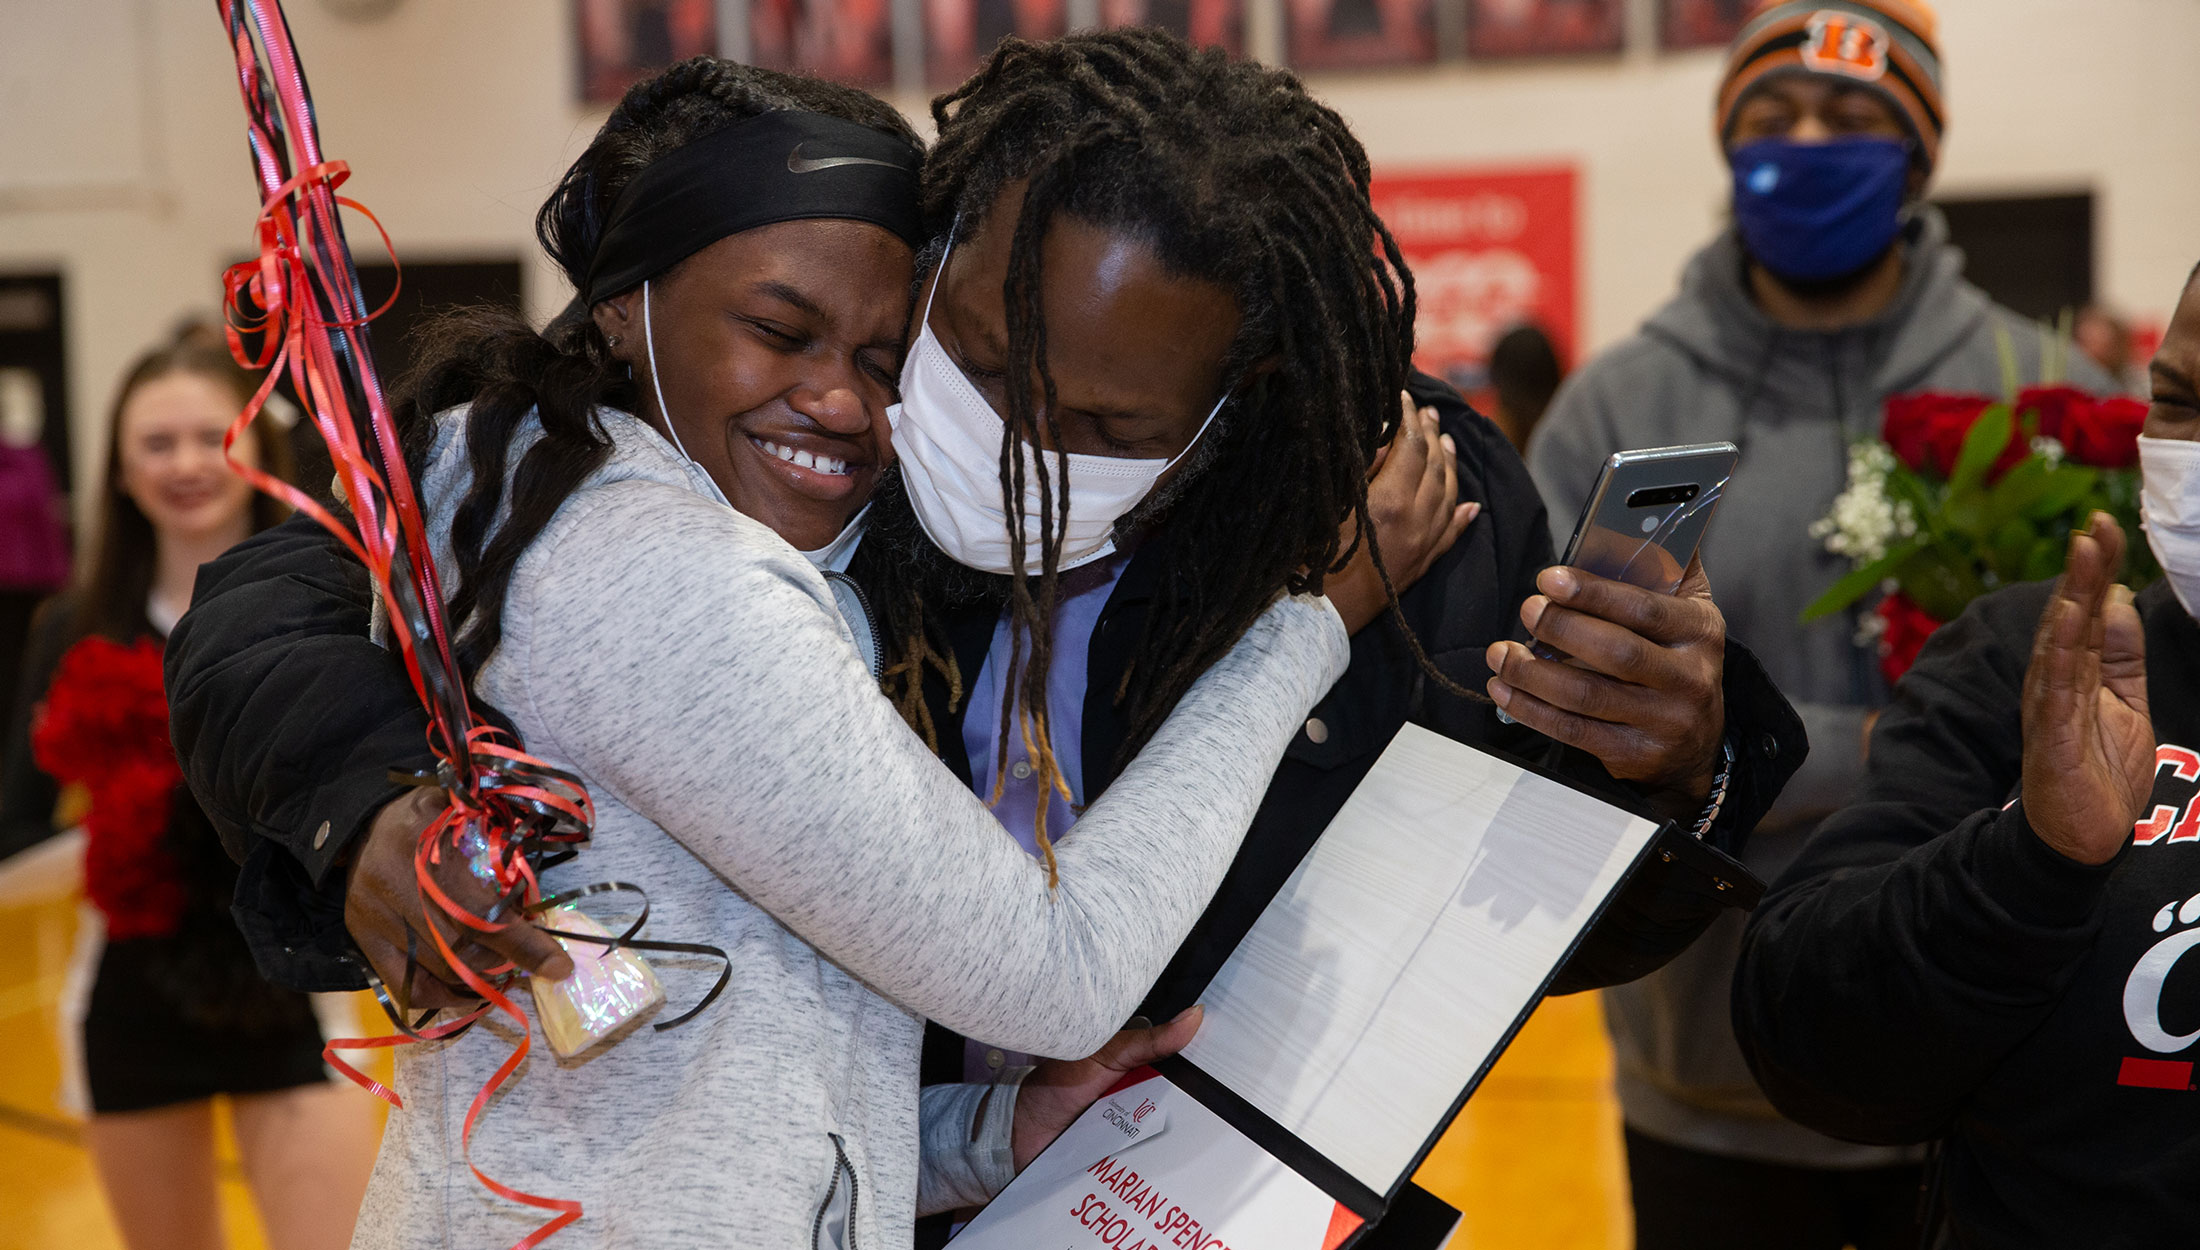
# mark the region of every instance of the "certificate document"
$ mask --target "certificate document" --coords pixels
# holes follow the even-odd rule
[[[1070,1127],[954,1239],[956,1247],[1013,1247],[1017,1250],[1232,1250],[1335,1250],[1365,1221],[1153,1069],[1136,1070]]]
[[[1402,729],[1203,994],[1204,1025],[1184,1055],[1164,1061],[1126,1110],[1127,1089],[1105,1098],[1005,1191],[956,1242],[964,1250],[1105,1245],[1134,1250],[1146,1230],[1126,1222],[1123,1240],[1095,1236],[1087,1195],[1127,1222],[1143,1205],[1105,1182],[1116,1163],[1208,1230],[1241,1227],[1240,1235],[1175,1240],[1189,1225],[1153,1229],[1147,1244],[1238,1250],[1337,1247],[1381,1214],[1542,997],[1560,967],[1661,831],[1660,823],[1483,751],[1409,724]],[[1008,1212],[1084,1212],[1067,1225],[1015,1225],[1017,1236],[1001,1238]],[[1164,1128],[1132,1134],[1130,1127],[1159,1120]]]

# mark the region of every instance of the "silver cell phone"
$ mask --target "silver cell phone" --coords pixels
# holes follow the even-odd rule
[[[1678,590],[1715,512],[1725,485],[1738,461],[1739,449],[1731,441],[1614,453],[1606,460],[1559,563],[1664,594]],[[1558,650],[1538,643],[1534,653],[1545,658],[1565,658]]]
[[[1739,459],[1736,444],[1722,442],[1616,453],[1606,460],[1559,563],[1668,595],[1677,590],[1714,515],[1725,484]]]

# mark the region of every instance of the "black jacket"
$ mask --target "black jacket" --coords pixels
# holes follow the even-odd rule
[[[2049,586],[2035,583],[1986,596],[1931,640],[1875,730],[1863,799],[1824,824],[1751,920],[1734,986],[1734,1026],[1755,1076],[1781,1112],[1825,1133],[1868,1143],[1911,1143],[1943,1138],[1948,1235],[1961,1247],[2200,1246],[2200,1094],[2192,1091],[2200,1044],[2200,959],[2180,958],[2199,942],[2200,820],[2200,630],[2163,583],[2141,595],[2159,762],[2151,819],[2114,862],[2094,868],[2061,857],[2033,833],[2018,795],[2022,773],[2021,686]]]
[[[191,608],[170,635],[164,659],[173,741],[188,782],[240,869],[232,911],[264,975],[276,983],[311,992],[365,988],[364,969],[344,928],[342,857],[380,808],[402,791],[387,774],[434,767],[426,736],[426,716],[397,657],[371,640],[372,587],[365,568],[312,519],[300,514],[240,544],[200,569]]]

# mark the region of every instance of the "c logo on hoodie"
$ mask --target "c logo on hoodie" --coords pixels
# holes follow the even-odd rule
[[[1805,67],[1814,72],[1838,74],[1865,82],[1874,82],[1883,77],[1888,69],[1892,40],[1885,28],[1867,18],[1836,10],[1821,10],[1810,19],[1800,54]]]
[[[2200,794],[2182,808],[2182,820],[2178,806],[2164,804],[2155,806],[2149,815],[2138,822],[2134,831],[2134,845],[2149,846],[2167,839],[2170,844],[2200,842]],[[2183,747],[2165,744],[2157,749],[2157,776],[2166,770],[2174,780],[2185,782],[2200,781],[2200,754]]]

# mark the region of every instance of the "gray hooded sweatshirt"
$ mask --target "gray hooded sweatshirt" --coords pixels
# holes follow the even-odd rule
[[[1887,398],[1927,390],[2000,394],[2004,383],[1995,326],[2006,328],[2026,383],[2040,380],[2040,330],[1963,279],[1963,258],[1937,209],[1924,208],[1910,224],[1905,278],[1893,305],[1872,321],[1833,333],[1784,329],[1767,318],[1747,291],[1741,245],[1731,229],[1693,257],[1678,295],[1635,334],[1586,364],[1563,385],[1530,447],[1529,461],[1562,546],[1606,456],[1618,450],[1729,440],[1743,453],[1703,547],[1704,562],[1731,635],[1754,650],[1807,724],[1811,756],[1749,841],[1743,860],[1769,883],[1793,861],[1811,830],[1862,786],[1862,722],[1887,696],[1873,644],[1857,641],[1862,612],[1801,625],[1802,610],[1851,567],[1807,533],[1845,486],[1847,445],[1877,432]],[[1904,1152],[1838,1142],[1781,1119],[1757,1089],[1739,1053],[1730,1022],[1730,986],[1746,916],[1732,911],[1675,962],[1640,982],[1606,991],[1605,1002],[1617,1053],[1619,1091],[1628,1125],[1650,1136],[1698,1150],[1802,1166],[1860,1167],[1900,1161]],[[2110,381],[2082,359],[2072,363],[2073,384],[2107,394]]]

